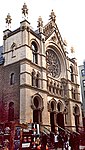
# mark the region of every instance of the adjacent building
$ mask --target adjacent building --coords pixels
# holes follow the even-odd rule
[[[85,116],[85,63],[82,64],[84,65],[80,65],[79,68],[80,82],[81,92],[82,102],[83,116],[84,118]]]
[[[30,21],[26,17],[28,13],[28,9],[25,3],[22,12],[25,19],[20,22],[20,27],[13,31],[7,28],[4,32],[3,39],[3,53],[1,53],[0,74],[0,122],[11,122],[28,123],[32,122],[41,124],[47,127],[52,131],[55,132],[55,127],[68,128],[71,130],[78,131],[78,127],[82,125],[82,114],[80,96],[79,84],[78,79],[77,63],[75,58],[69,58],[66,51],[66,44],[63,40],[57,25],[56,22],[56,15],[52,9],[48,23],[44,25],[41,17],[39,17],[38,22],[37,30],[35,31],[31,28]],[[10,16],[7,20],[8,26],[11,21]]]

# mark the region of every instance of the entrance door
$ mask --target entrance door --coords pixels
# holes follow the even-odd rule
[[[33,122],[36,123],[40,123],[42,120],[41,116],[42,118],[42,113],[39,108],[39,100],[36,96],[34,99],[34,103],[35,109],[33,111]]]
[[[62,131],[61,127],[62,128],[64,129],[64,117],[62,113],[61,112],[57,114],[57,123],[60,128],[57,129],[60,131]]]
[[[35,123],[39,123],[38,114],[38,110],[34,110],[33,113],[33,122]]]
[[[55,127],[54,116],[55,116],[54,112],[51,112],[50,114],[50,118],[51,130],[53,132],[55,132]]]
[[[35,109],[34,111],[33,109],[33,121],[34,123],[38,123],[39,124],[42,120],[42,112],[39,110]]]
[[[77,115],[75,115],[75,121],[76,131],[78,132],[79,120],[79,116]]]

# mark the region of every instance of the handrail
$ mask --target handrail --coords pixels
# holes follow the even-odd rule
[[[70,134],[75,133],[79,135],[80,135],[80,133],[76,131],[73,131],[67,128],[65,129],[69,131],[67,132],[70,132]]]
[[[65,129],[57,125],[54,127],[57,127],[61,129],[62,131],[67,132],[70,134],[76,133],[76,134],[80,135],[80,133],[76,131],[73,131],[65,127]],[[55,132],[51,132],[47,127],[52,127],[49,125],[40,125],[42,126],[47,130],[52,133],[53,133]],[[72,126],[66,126],[69,127],[74,127]],[[55,130],[57,131],[56,128]]]

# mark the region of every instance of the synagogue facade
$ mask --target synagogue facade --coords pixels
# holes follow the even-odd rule
[[[48,23],[44,25],[41,17],[39,17],[38,22],[37,30],[35,32],[32,28],[30,24],[30,20],[26,18],[20,22],[20,27],[13,31],[7,28],[4,32],[3,39],[3,48],[2,46],[3,52],[1,57],[0,68],[0,122],[7,122],[7,121],[23,123],[28,123],[32,122],[41,124],[48,127],[51,131],[55,132],[55,127],[68,128],[78,132],[78,126],[82,126],[82,115],[79,85],[78,78],[77,63],[75,58],[69,58],[66,49],[67,46],[65,41],[63,40],[57,25],[56,22],[56,17],[54,12],[52,9]],[[23,7],[22,12],[25,16],[29,13],[27,7]],[[10,23],[8,19],[7,21],[8,25]],[[23,5],[26,6],[26,4]]]

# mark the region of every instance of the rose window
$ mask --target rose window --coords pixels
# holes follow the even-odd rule
[[[60,61],[59,61],[58,57],[54,51],[50,50],[48,50],[46,54],[47,54],[46,58],[47,64],[47,70],[48,74],[52,76],[53,77],[59,77],[61,69],[60,65]]]

